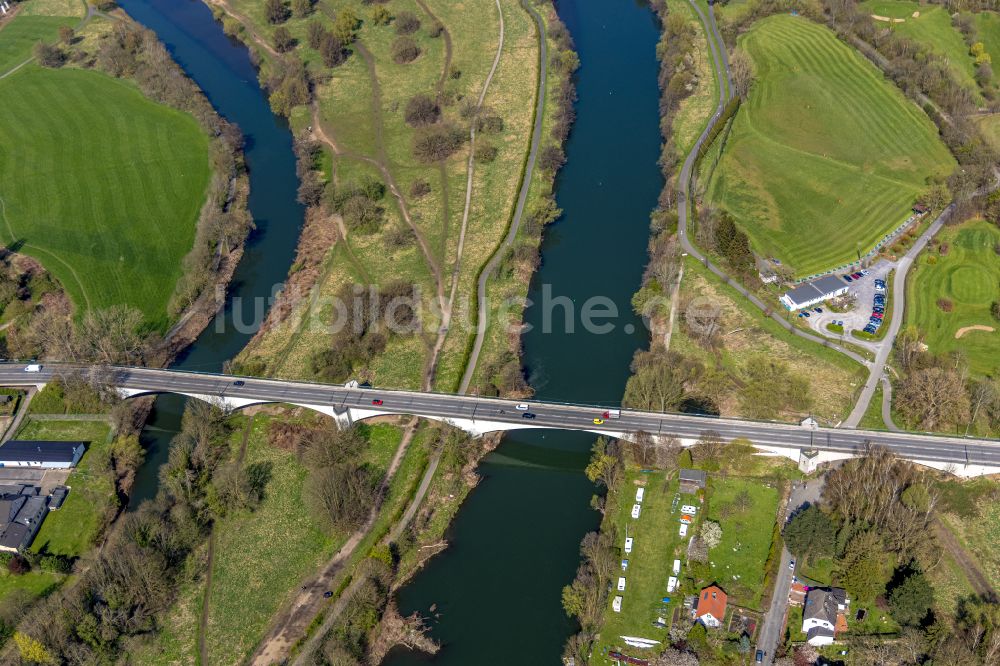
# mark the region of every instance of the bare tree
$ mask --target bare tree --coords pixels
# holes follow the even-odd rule
[[[735,93],[744,101],[747,99],[750,90],[754,81],[755,74],[754,67],[752,60],[746,52],[741,48],[735,48],[730,56],[730,69]]]

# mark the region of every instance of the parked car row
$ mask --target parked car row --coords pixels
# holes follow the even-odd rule
[[[861,279],[869,274],[869,270],[863,270],[861,271],[852,273],[840,276],[846,281],[851,282]]]
[[[873,298],[872,312],[868,323],[863,330],[869,334],[875,334],[883,322],[884,318],[887,301],[887,296],[885,293],[885,282],[881,280],[875,280],[876,292]]]

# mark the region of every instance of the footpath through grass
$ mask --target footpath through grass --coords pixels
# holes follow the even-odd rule
[[[980,220],[944,229],[938,236],[938,244],[919,256],[907,285],[906,323],[915,325],[924,335],[930,353],[941,354],[958,351],[965,357],[973,374],[981,376],[995,374],[1000,363],[1000,333],[983,329],[978,330],[968,328],[976,325],[1000,330],[1000,323],[990,313],[991,303],[1000,300],[1000,256],[996,253],[1000,244],[1000,230],[990,223]],[[960,338],[955,337],[964,328]]]
[[[181,260],[193,246],[197,218],[204,202],[209,175],[208,140],[193,118],[148,100],[133,85],[96,72],[73,69],[49,70],[30,64],[0,82],[0,99],[5,100],[0,118],[0,172],[6,175],[0,186],[0,241],[21,245],[21,252],[36,257],[60,281],[78,309],[97,308],[122,303],[141,309],[149,322],[162,329],[167,325],[166,305],[182,272]],[[4,40],[9,26],[0,33],[0,45]]]
[[[748,101],[739,110],[724,154],[708,188],[707,199],[731,212],[748,233],[758,253],[779,258],[802,277],[855,260],[906,219],[911,205],[926,189],[926,178],[947,175],[955,164],[928,117],[907,99],[870,63],[836,38],[830,30],[800,17],[781,15],[761,20],[740,39],[756,65],[756,80]]]

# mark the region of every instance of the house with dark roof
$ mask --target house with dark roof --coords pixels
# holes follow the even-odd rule
[[[0,551],[15,552],[20,552],[31,544],[47,513],[48,497],[35,494],[17,494],[5,493],[0,496]]]
[[[679,473],[680,493],[695,494],[698,490],[706,488],[707,476],[706,471],[686,468],[680,468]]]
[[[67,469],[76,466],[86,449],[86,442],[55,441],[15,440],[11,440],[0,446],[0,467],[28,467],[48,469]]]
[[[848,291],[849,285],[842,279],[834,275],[828,275],[817,280],[805,283],[785,293],[779,299],[791,312],[817,304],[844,294]]]
[[[836,633],[846,628],[846,615],[850,601],[845,590],[838,588],[812,588],[808,592],[803,610],[802,632],[806,635],[808,643],[815,646],[823,646],[833,643]]]
[[[721,626],[726,610],[728,598],[726,593],[716,585],[712,585],[705,588],[699,593],[692,612],[692,618],[710,628],[717,628]]]

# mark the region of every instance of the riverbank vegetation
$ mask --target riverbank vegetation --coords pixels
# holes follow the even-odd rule
[[[292,376],[357,377],[396,387],[436,386],[454,391],[462,375],[475,323],[475,287],[479,272],[507,230],[531,137],[538,69],[538,37],[531,15],[514,0],[500,2],[504,22],[503,45],[490,80],[501,34],[496,3],[482,0],[474,7],[457,8],[410,3],[389,7],[350,2],[343,6],[320,2],[301,12],[276,13],[272,23],[254,3],[232,2],[217,5],[226,26],[259,53],[262,78],[281,107],[291,79],[303,82],[307,91],[286,108],[297,136],[302,200],[311,208],[286,290],[262,330],[238,360],[237,366],[258,373]],[[545,128],[522,230],[497,272],[503,293],[522,294],[536,264],[541,225],[553,218],[554,207],[545,201],[555,171],[562,165],[561,146],[572,120],[570,75],[576,65],[566,31],[561,28],[550,5],[537,7],[550,31]],[[414,285],[414,310],[420,312],[419,331],[413,336],[388,336],[383,347],[342,358],[333,374],[327,357],[334,346],[330,302],[352,284],[385,286],[390,278]],[[489,332],[479,366],[486,371],[477,382],[489,390],[523,390],[515,340],[499,322]],[[270,43],[279,28],[288,32],[296,45],[286,53],[271,52]],[[447,333],[438,330],[445,315],[452,320]],[[471,183],[471,197],[466,205],[466,185]]]
[[[796,473],[790,463],[761,458],[744,442],[726,443],[708,431],[692,449],[683,449],[677,440],[628,442],[599,440],[586,473],[607,491],[594,502],[603,514],[600,532],[586,535],[580,547],[583,560],[574,582],[562,591],[565,611],[579,620],[583,630],[568,642],[564,655],[585,664],[614,663],[611,650],[658,664],[689,663],[670,660],[687,654],[692,663],[741,663],[745,643],[760,620],[762,593],[777,564],[780,541],[773,526],[782,493]],[[692,621],[685,599],[713,582],[723,587],[737,611],[727,611],[722,631],[709,634]],[[694,467],[709,472],[707,487],[692,494],[681,491],[677,476],[678,467]],[[630,647],[621,643],[621,636],[641,636],[660,641],[661,645],[650,648]],[[696,506],[687,537],[679,534],[682,505]],[[631,516],[639,488],[643,493],[639,518]],[[611,608],[613,596],[622,596],[620,613]],[[677,587],[669,591],[666,578],[677,577]],[[619,576],[625,579],[625,591],[615,589]],[[630,553],[623,550],[626,536],[632,540]]]
[[[123,19],[96,15],[75,32],[64,30],[58,43],[40,42],[34,53],[37,63],[26,64],[0,82],[10,102],[0,123],[1,157],[11,175],[2,194],[4,224],[1,229],[9,248],[37,258],[68,293],[78,321],[86,312],[124,305],[142,314],[141,332],[162,332],[216,280],[227,280],[249,226],[239,132],[219,118],[195,85],[182,74],[153,34]],[[3,32],[36,17],[18,14]],[[15,328],[30,329],[30,318],[23,318]],[[42,3],[27,2],[26,9]]]

